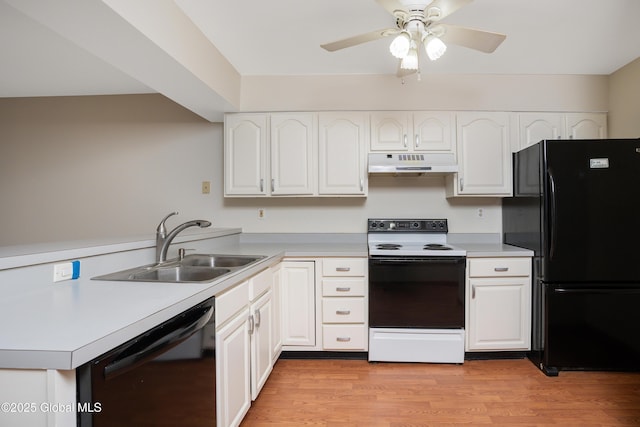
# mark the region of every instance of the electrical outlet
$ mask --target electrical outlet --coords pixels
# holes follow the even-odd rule
[[[210,181],[202,181],[202,185],[201,188],[202,194],[210,194]]]
[[[77,279],[79,277],[80,261],[73,261],[54,265],[53,281],[56,282],[73,279]]]
[[[266,215],[266,210],[263,208],[259,208],[258,211],[258,219],[261,220],[265,219]]]
[[[483,218],[484,214],[483,209],[481,208],[479,208],[477,214],[479,218]]]

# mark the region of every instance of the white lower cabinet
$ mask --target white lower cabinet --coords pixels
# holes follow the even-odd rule
[[[314,348],[316,344],[316,325],[315,262],[307,260],[301,261],[282,261],[280,270],[281,280],[281,301],[282,305],[281,316],[281,323],[282,345],[287,350]]]
[[[508,257],[502,258],[468,258],[466,296],[466,351],[482,351],[529,350],[531,333],[531,258],[527,257],[522,258]]]
[[[273,329],[279,326],[274,324],[272,298],[272,269],[266,269],[244,282],[216,296],[216,380],[217,394],[216,398],[217,426],[238,426],[269,376],[274,364],[272,339]]]
[[[337,350],[364,351],[368,350],[368,338],[367,259],[363,258],[323,258],[322,263],[322,348],[326,350],[337,351]]]

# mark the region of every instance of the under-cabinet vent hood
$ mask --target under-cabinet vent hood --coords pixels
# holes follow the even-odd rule
[[[417,174],[428,173],[453,173],[458,172],[458,168],[455,157],[453,153],[370,153],[369,158],[368,173],[404,174],[409,173]]]

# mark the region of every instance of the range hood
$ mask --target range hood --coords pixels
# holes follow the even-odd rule
[[[370,153],[369,156],[368,172],[372,174],[385,174],[402,174],[411,173],[415,174],[430,173],[453,173],[458,172],[458,168],[455,157],[453,153]]]

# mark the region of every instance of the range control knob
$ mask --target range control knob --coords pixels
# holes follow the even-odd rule
[[[391,230],[396,228],[396,223],[392,222],[390,222],[388,228],[389,226],[390,231]]]
[[[411,228],[414,229],[419,229],[420,227],[420,223],[418,222],[415,222],[411,223]]]

